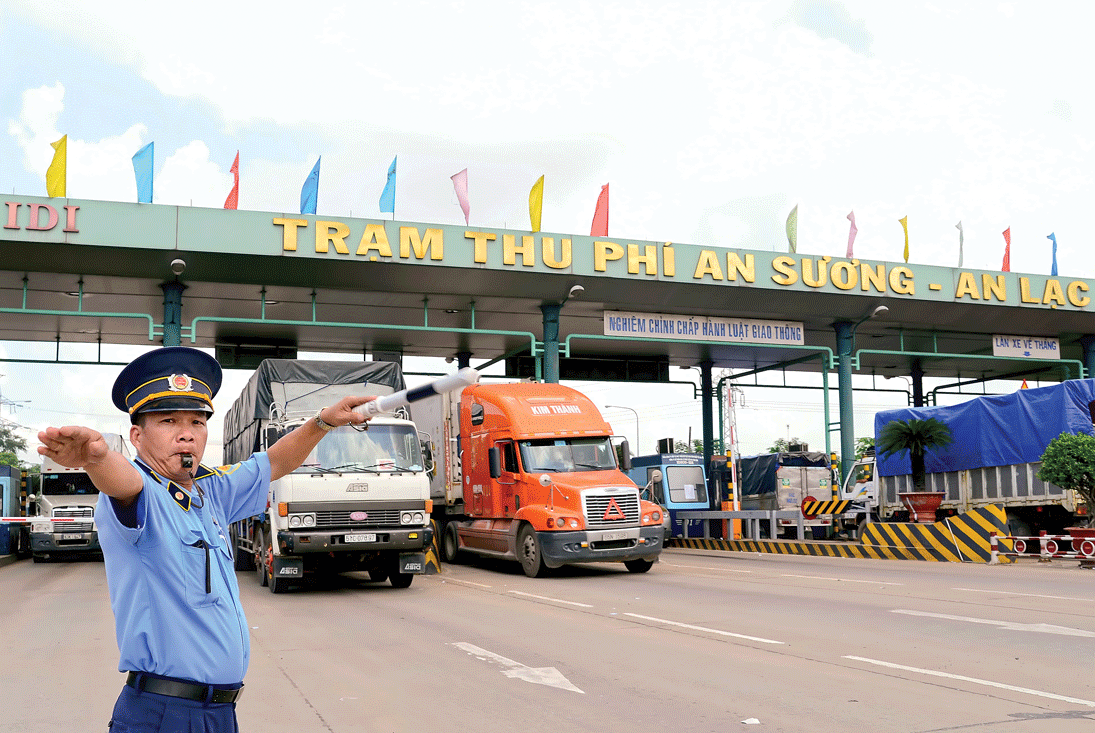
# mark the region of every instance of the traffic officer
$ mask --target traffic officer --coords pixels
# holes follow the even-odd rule
[[[314,419],[280,439],[268,450],[235,465],[210,468],[201,463],[208,435],[207,421],[222,378],[219,363],[205,352],[185,347],[166,347],[143,354],[123,369],[113,386],[113,403],[132,418],[129,438],[137,453],[134,461],[109,448],[99,432],[84,426],[50,427],[39,433],[39,453],[67,467],[83,467],[101,493],[95,515],[104,559],[120,654],[119,671],[128,673],[109,726],[112,731],[238,731],[235,708],[249,660],[249,630],[241,605],[226,529],[230,523],[265,512],[269,483],[297,469],[330,429],[368,419],[352,409],[376,397],[348,397],[318,412]]]

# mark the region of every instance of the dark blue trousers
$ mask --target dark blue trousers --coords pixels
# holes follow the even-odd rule
[[[239,733],[234,703],[209,704],[155,694],[125,686],[116,702],[108,729],[110,733]]]

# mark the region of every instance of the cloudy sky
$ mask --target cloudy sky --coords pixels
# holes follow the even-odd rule
[[[397,219],[456,224],[462,217],[449,177],[467,167],[473,226],[528,228],[528,189],[544,174],[543,230],[587,234],[601,185],[611,184],[611,236],[765,250],[787,249],[783,223],[792,207],[799,206],[799,252],[844,255],[851,211],[856,213],[858,257],[900,261],[905,240],[898,219],[908,216],[911,262],[958,265],[958,221],[963,222],[965,267],[999,270],[1009,226],[1013,271],[1049,273],[1051,232],[1056,234],[1061,275],[1095,277],[1086,242],[1095,160],[1089,75],[1095,61],[1088,33],[1095,11],[1080,2],[889,3],[824,0],[741,2],[328,2],[189,2],[183,11],[123,0],[5,0],[0,6],[0,190],[43,196],[52,142],[68,134],[68,196],[75,198],[135,201],[132,153],[155,141],[154,203],[221,207],[231,186],[230,165],[240,151],[240,209],[298,212],[301,184],[322,155],[317,214],[377,217],[387,167],[398,154]],[[107,399],[80,398],[77,408],[61,395],[107,394],[117,368],[66,368],[43,390],[41,368],[9,362],[0,366],[3,417],[33,429],[74,416],[105,429],[119,426]],[[598,403],[636,405],[643,453],[660,437],[700,437],[699,408],[687,386],[634,392],[599,384],[582,386]],[[743,453],[758,452],[788,434],[825,447],[820,398],[796,396],[805,406],[789,416],[781,391],[753,389],[738,412]],[[857,435],[870,433],[873,410],[898,402],[857,397]],[[52,358],[52,349],[7,343],[0,348],[10,358]],[[635,438],[635,415],[619,409],[605,411],[619,433]]]

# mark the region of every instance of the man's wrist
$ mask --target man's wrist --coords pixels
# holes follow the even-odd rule
[[[334,430],[337,426],[329,423],[324,420],[322,416],[323,409],[320,409],[313,418],[313,421],[322,431],[326,433]]]

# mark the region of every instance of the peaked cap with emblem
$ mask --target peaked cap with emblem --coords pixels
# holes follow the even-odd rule
[[[164,347],[146,353],[136,358],[121,371],[113,386],[112,399],[116,407],[134,418],[138,413],[189,410],[213,413],[212,400],[220,388],[222,375],[221,368],[216,359],[202,351],[187,347]]]

